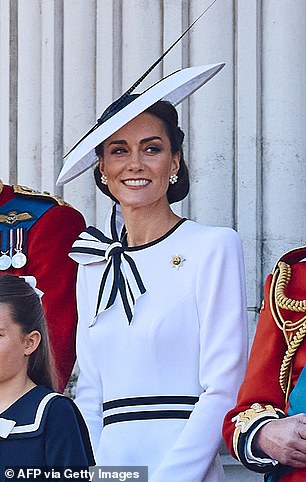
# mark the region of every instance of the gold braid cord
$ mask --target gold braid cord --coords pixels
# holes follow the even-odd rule
[[[285,291],[291,279],[291,266],[281,260],[277,266],[273,275],[270,293],[270,305],[272,314],[275,322],[278,327],[283,333],[288,347],[286,351],[281,365],[279,379],[280,385],[286,397],[287,402],[290,389],[290,378],[293,358],[304,338],[306,334],[306,317],[305,315],[297,321],[293,322],[284,319],[280,311],[282,309],[300,313],[306,313],[306,300],[295,300],[286,296]]]

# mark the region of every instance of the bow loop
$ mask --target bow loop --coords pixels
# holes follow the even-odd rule
[[[105,260],[108,261],[108,259],[112,256],[116,256],[114,255],[123,253],[123,247],[121,242],[113,242],[113,243],[109,245],[105,251]]]

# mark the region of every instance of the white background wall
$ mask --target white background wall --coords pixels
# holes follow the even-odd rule
[[[227,66],[210,82],[180,107],[181,123],[186,135],[185,154],[191,172],[191,191],[188,199],[176,206],[176,210],[200,222],[233,227],[239,231],[244,245],[247,279],[250,332],[252,338],[260,305],[264,278],[284,251],[305,243],[306,129],[306,0],[217,0],[185,38],[146,79],[140,90],[172,71],[187,66],[225,61]],[[95,187],[91,172],[87,172],[61,190],[54,185],[63,161],[63,155],[83,133],[89,129],[107,105],[129,87],[209,4],[208,0],[0,0],[0,177],[6,182],[23,184],[42,190],[62,194],[66,200],[83,212],[88,223],[101,226],[110,203]],[[237,468],[226,455],[228,481],[250,481],[262,478]]]

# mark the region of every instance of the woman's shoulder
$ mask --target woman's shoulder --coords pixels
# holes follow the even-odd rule
[[[237,231],[230,227],[218,226],[212,226],[204,224],[188,219],[184,224],[186,231],[188,231],[188,236],[192,237],[193,236],[195,240],[202,239],[203,241],[223,244],[240,243],[240,237]]]

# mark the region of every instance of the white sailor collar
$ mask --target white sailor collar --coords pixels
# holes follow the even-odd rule
[[[54,398],[62,395],[56,392],[51,392],[44,396],[41,401],[40,401],[35,414],[34,420],[30,423],[22,425],[17,425],[17,422],[14,420],[8,419],[4,417],[0,417],[0,438],[6,438],[10,436],[35,436],[41,433],[43,416],[46,408],[50,400]]]

